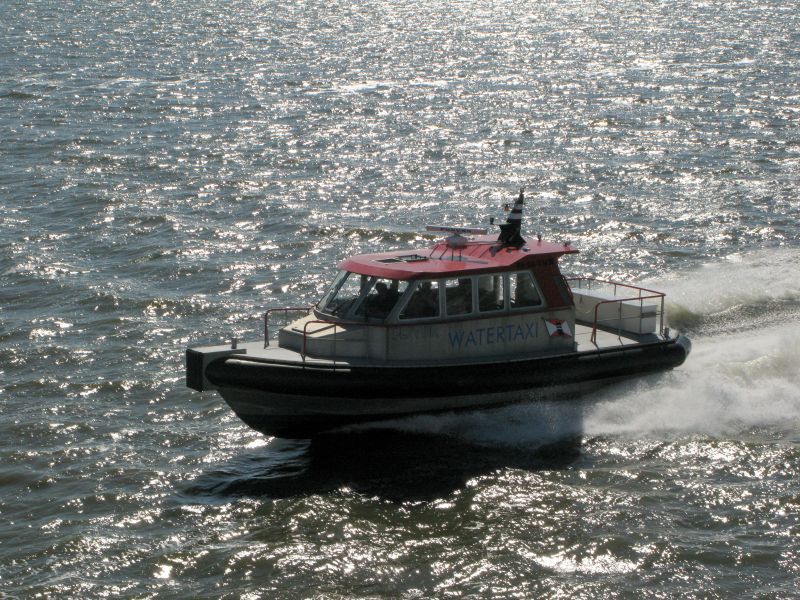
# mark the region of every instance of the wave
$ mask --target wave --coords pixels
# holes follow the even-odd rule
[[[40,96],[29,92],[25,92],[20,90],[11,89],[0,92],[0,98],[6,98],[14,100],[33,100],[42,98]]]

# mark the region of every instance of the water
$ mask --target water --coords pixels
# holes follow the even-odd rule
[[[800,401],[797,366],[800,355],[800,178],[800,28],[795,3],[774,0],[756,3],[402,2],[66,2],[4,0],[0,5],[0,524],[0,597],[134,597],[138,598],[407,597],[795,597],[800,568]],[[265,308],[308,304],[319,295],[338,260],[350,254],[427,243],[425,223],[482,224],[524,184],[529,192],[527,231],[573,241],[583,252],[564,261],[569,273],[633,279],[668,291],[671,324],[693,337],[694,353],[681,369],[604,390],[572,404],[531,404],[482,413],[408,419],[306,442],[268,439],[244,427],[214,394],[193,394],[183,384],[183,352],[186,345],[257,337]]]

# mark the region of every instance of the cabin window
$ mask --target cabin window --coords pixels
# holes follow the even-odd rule
[[[438,282],[427,280],[416,282],[416,286],[411,295],[405,307],[399,315],[399,319],[418,319],[438,317],[440,315],[439,302]]]
[[[504,287],[503,283],[504,279],[502,275],[487,275],[479,277],[477,281],[478,289],[478,307],[480,312],[489,312],[503,310],[505,307],[505,302]]]
[[[341,272],[334,281],[330,290],[322,302],[322,311],[334,316],[344,317],[357,302],[363,290],[367,288],[369,284],[369,278],[365,275],[360,275],[355,273]]]
[[[385,320],[391,312],[400,298],[405,292],[408,285],[408,281],[392,280],[380,278],[375,280],[368,293],[357,309],[355,315],[363,318]]]
[[[524,308],[538,306],[542,305],[542,299],[531,272],[527,272],[513,273],[509,274],[509,296],[511,308]]]
[[[445,281],[445,295],[447,316],[456,316],[472,313],[472,278],[460,278],[458,279],[450,279]]]

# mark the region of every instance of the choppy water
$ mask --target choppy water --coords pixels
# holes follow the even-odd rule
[[[0,1],[0,548],[0,597],[274,598],[283,597],[580,597],[794,598],[800,574],[800,227],[800,14],[792,1],[736,2],[328,2],[68,2]],[[402,247],[422,240],[425,223],[482,224],[522,184],[532,197],[527,228],[581,247],[568,271],[646,281],[669,292],[671,324],[690,333],[695,351],[682,369],[602,391],[575,404],[535,404],[482,413],[410,419],[308,442],[268,439],[245,428],[214,394],[194,394],[183,386],[183,349],[190,344],[259,336],[260,316],[267,307],[310,303],[320,293],[337,260],[353,252]]]

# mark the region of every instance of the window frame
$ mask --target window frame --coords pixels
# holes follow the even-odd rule
[[[549,307],[533,269],[522,269],[513,271],[495,272],[459,276],[453,275],[445,277],[412,279],[400,279],[408,284],[388,314],[382,319],[357,314],[377,281],[389,278],[367,275],[353,271],[340,270],[323,297],[315,307],[318,312],[333,319],[391,324],[409,324],[452,321],[473,318],[491,318],[507,314],[515,314],[521,312],[538,312]],[[415,317],[402,317],[413,296],[424,282],[430,282],[437,296],[438,314],[433,316]],[[344,314],[334,314],[325,310],[323,303],[327,304],[338,294],[350,276],[366,278],[357,298]],[[470,280],[471,294],[471,311],[450,315],[447,310],[447,281],[455,282],[461,279]],[[512,307],[512,295],[511,278],[527,274],[541,302],[534,305]],[[498,277],[503,297],[503,307],[485,311],[480,309],[480,291],[479,282],[482,277]]]
[[[404,293],[404,297],[399,300],[395,308],[396,313],[389,316],[388,320],[393,320],[402,323],[429,322],[433,320],[443,320],[442,303],[442,297],[440,279],[426,279],[421,279],[411,280],[409,285]],[[406,309],[414,294],[423,282],[430,282],[437,295],[437,314],[433,316],[419,317],[402,317],[402,313]]]
[[[474,306],[476,309],[475,313],[481,316],[490,316],[496,314],[502,313],[507,311],[509,307],[508,294],[508,281],[505,273],[489,273],[485,274],[472,276],[475,280],[474,290]],[[481,310],[480,305],[480,279],[485,277],[497,278],[501,286],[502,298],[502,307],[488,310]]]
[[[469,275],[465,276],[447,277],[440,280],[440,289],[445,293],[440,293],[440,305],[441,313],[446,320],[461,319],[476,314],[476,287],[475,276]],[[447,295],[447,281],[454,281],[458,282],[461,280],[468,280],[470,283],[470,291],[469,296],[470,306],[470,310],[456,314],[451,315],[447,309],[448,300]],[[459,284],[456,282],[456,287],[451,289],[456,289]]]
[[[506,295],[505,302],[508,312],[537,311],[547,307],[546,301],[536,277],[531,269],[524,269],[517,271],[512,271],[505,273]],[[533,286],[539,297],[539,304],[520,306],[512,306],[512,292],[516,291],[516,284],[513,291],[511,285],[511,277],[520,275],[525,274],[529,276]]]

